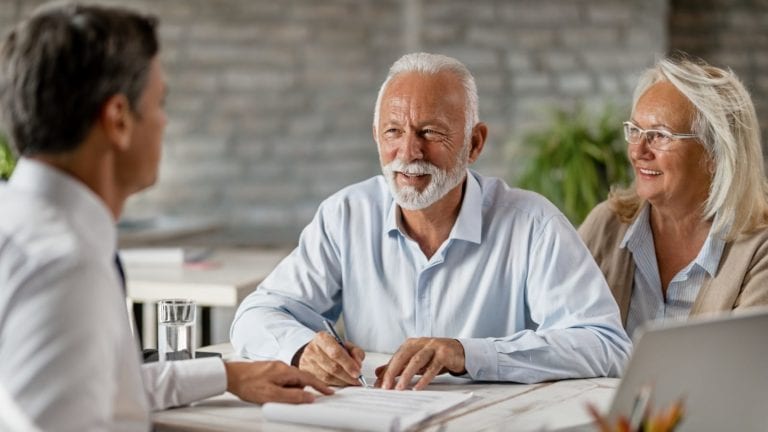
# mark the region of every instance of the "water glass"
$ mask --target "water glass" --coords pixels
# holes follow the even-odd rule
[[[191,359],[195,357],[194,343],[195,339],[194,334],[196,314],[196,306],[193,300],[186,299],[169,299],[158,302],[158,353],[159,361]]]

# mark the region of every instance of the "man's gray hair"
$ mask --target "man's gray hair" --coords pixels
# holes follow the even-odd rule
[[[695,106],[696,111],[691,130],[696,134],[714,162],[714,171],[709,193],[702,215],[704,219],[716,218],[713,223],[713,230],[730,239],[741,233],[750,231],[764,225],[768,208],[768,184],[765,179],[759,124],[750,95],[742,83],[732,71],[711,66],[701,61],[694,61],[686,58],[676,59],[665,58],[658,61],[655,66],[642,74],[634,93],[633,112],[640,97],[654,84],[661,81],[669,81]]]
[[[380,107],[383,95],[390,81],[396,76],[403,73],[416,72],[429,75],[434,75],[443,72],[451,72],[459,78],[466,92],[465,123],[465,141],[469,140],[473,128],[478,121],[478,98],[476,84],[473,76],[464,64],[454,58],[442,55],[419,52],[406,54],[393,63],[385,80],[379,90],[374,111],[373,125],[378,131],[380,114]]]

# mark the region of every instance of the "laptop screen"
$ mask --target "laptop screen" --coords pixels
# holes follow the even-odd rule
[[[640,332],[631,358],[613,401],[609,415],[614,425],[618,416],[629,418],[645,407],[655,414],[678,401],[682,401],[684,412],[678,431],[768,431],[768,308],[739,314],[692,320],[663,326],[653,325]]]

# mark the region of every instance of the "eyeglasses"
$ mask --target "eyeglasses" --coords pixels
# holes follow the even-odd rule
[[[661,151],[666,151],[671,150],[674,140],[696,138],[699,136],[695,134],[679,134],[670,132],[665,130],[655,129],[643,129],[630,121],[623,122],[624,135],[626,142],[632,145],[638,145],[645,141],[651,149]]]

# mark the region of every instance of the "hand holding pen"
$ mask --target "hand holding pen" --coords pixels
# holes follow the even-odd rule
[[[334,336],[331,330],[317,332],[315,337],[301,350],[296,355],[292,363],[304,371],[311,373],[325,383],[334,386],[356,386],[364,383],[364,380],[360,380],[362,363],[365,356],[364,351],[349,341],[344,342]]]
[[[339,345],[346,350],[345,344],[336,331],[332,324],[328,320],[324,320],[324,324],[327,330],[334,338]],[[361,372],[357,377],[360,384],[364,387],[368,387],[368,386]]]

